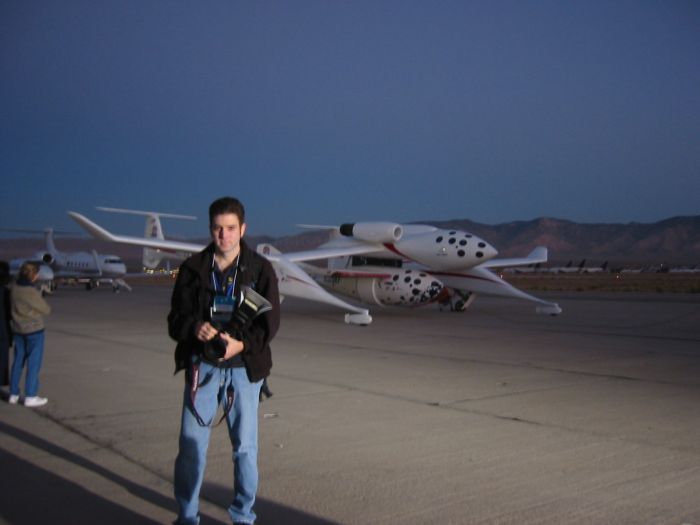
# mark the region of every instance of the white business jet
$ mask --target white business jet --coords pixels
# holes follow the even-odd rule
[[[41,264],[40,269],[39,280],[52,281],[52,290],[55,286],[57,281],[65,281],[85,283],[86,289],[90,290],[102,283],[109,283],[115,292],[123,288],[131,291],[129,285],[122,279],[126,274],[126,266],[122,260],[115,255],[107,255],[99,254],[94,250],[90,252],[62,252],[57,249],[54,242],[52,229],[45,229],[45,236],[46,247],[44,251],[40,251],[28,258],[11,260],[11,268],[18,268],[26,260],[34,261]],[[47,278],[48,273],[46,267],[52,272],[51,279]]]
[[[345,316],[345,323],[364,325],[371,323],[372,319],[368,310],[349,303],[329,291],[366,303],[377,305],[418,306],[437,301],[449,301],[456,310],[464,310],[480,294],[523,299],[537,303],[537,313],[557,315],[562,311],[559,306],[516,289],[490,270],[495,268],[534,264],[547,261],[547,248],[537,247],[525,258],[494,259],[498,252],[485,241],[465,231],[439,229],[425,225],[406,225],[382,222],[364,222],[332,227],[321,227],[333,231],[331,240],[318,248],[301,252],[281,253],[269,244],[259,245],[256,250],[270,260],[278,277],[280,294],[326,303],[350,311]],[[71,217],[94,237],[108,241],[191,254],[204,249],[204,245],[163,239],[143,238],[113,234],[79,213],[68,212]],[[306,263],[316,260],[329,260],[328,267],[321,268]]]
[[[584,258],[578,265],[574,266],[572,260],[569,261],[566,266],[552,267],[548,269],[549,273],[562,274],[576,274],[583,273],[586,261]]]

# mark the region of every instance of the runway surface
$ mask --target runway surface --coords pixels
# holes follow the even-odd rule
[[[529,303],[480,297],[467,313],[441,312],[435,307],[419,310],[373,309],[374,323],[366,328],[343,325],[342,311],[302,302],[284,302],[281,331],[273,345],[272,397],[260,406],[260,487],[257,511],[260,525],[449,524],[700,524],[700,295],[566,294],[549,293],[546,298],[558,301],[565,312],[558,318],[537,316]],[[171,478],[176,451],[183,376],[173,376],[172,348],[165,326],[170,290],[167,286],[136,286],[132,293],[60,289],[49,300],[55,312],[48,318],[47,343],[40,393],[50,398],[48,406],[35,410],[0,402],[0,522],[9,524],[56,523],[146,524],[171,522],[175,516]],[[213,433],[202,503],[202,525],[224,524],[232,484],[230,446],[223,426]]]

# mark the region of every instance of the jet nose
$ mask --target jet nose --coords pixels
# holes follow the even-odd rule
[[[37,280],[40,281],[49,281],[53,280],[55,276],[53,270],[49,266],[45,264],[39,265],[39,270]]]
[[[499,253],[492,245],[481,239],[477,239],[477,250],[475,254],[482,262],[487,261],[495,257]]]

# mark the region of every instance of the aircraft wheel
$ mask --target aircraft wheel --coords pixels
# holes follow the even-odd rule
[[[454,311],[461,312],[465,311],[466,307],[466,305],[465,301],[459,300],[455,303],[454,307]]]

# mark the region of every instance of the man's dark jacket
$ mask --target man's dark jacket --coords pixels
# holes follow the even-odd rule
[[[201,355],[204,344],[195,337],[195,326],[198,322],[209,320],[209,311],[215,291],[213,287],[211,275],[215,246],[213,242],[202,251],[189,257],[180,267],[171,300],[171,308],[168,318],[168,330],[170,337],[177,342],[175,353],[175,373],[189,366],[192,355]],[[249,248],[245,242],[241,239],[238,271],[235,288],[235,297],[239,297],[241,286],[246,285],[252,287],[272,304],[272,310],[260,315],[250,324],[243,328],[240,334],[244,349],[241,355],[249,380],[255,382],[268,376],[272,365],[271,352],[269,344],[279,328],[280,310],[277,278],[269,261]]]

